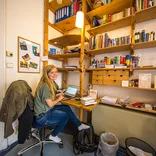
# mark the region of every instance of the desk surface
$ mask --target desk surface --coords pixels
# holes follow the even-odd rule
[[[80,108],[87,111],[92,111],[94,107],[95,108],[99,102],[99,100],[97,100],[97,104],[94,104],[89,106],[85,106],[82,104],[81,103],[81,102],[74,99],[70,99],[72,100],[62,100],[61,103],[69,105],[74,106],[78,108]]]

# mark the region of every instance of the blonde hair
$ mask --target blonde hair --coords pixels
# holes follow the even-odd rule
[[[57,90],[54,80],[53,82],[48,76],[48,73],[55,68],[57,69],[57,67],[53,65],[49,65],[45,67],[43,71],[43,74],[38,85],[36,89],[35,95],[38,96],[39,91],[43,83],[46,83],[48,86],[50,90],[52,100],[54,100],[55,95],[55,91]]]

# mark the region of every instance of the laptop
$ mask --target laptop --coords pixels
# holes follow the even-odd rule
[[[78,86],[70,85],[68,85],[68,86],[64,93],[64,99],[62,100],[74,98],[75,97],[78,90]]]

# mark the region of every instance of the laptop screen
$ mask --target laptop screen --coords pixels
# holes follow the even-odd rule
[[[76,93],[77,93],[78,87],[77,86],[69,85],[66,90],[64,94],[70,96],[75,97]]]

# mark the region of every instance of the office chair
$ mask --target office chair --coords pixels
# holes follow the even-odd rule
[[[22,156],[22,154],[36,146],[40,145],[40,156],[43,156],[43,145],[46,143],[54,143],[58,144],[60,148],[63,148],[63,143],[62,141],[58,143],[55,142],[51,140],[48,140],[46,136],[45,135],[45,130],[47,127],[51,127],[53,125],[48,125],[44,126],[46,125],[41,125],[36,122],[35,118],[34,118],[32,126],[33,130],[31,132],[32,137],[36,138],[38,141],[36,143],[32,144],[18,152],[17,154],[18,156]]]

